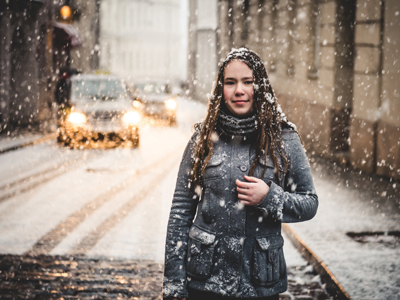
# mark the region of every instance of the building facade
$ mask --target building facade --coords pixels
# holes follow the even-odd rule
[[[211,94],[212,85],[216,75],[219,56],[217,52],[219,48],[218,36],[217,32],[218,28],[218,0],[209,0],[205,1],[189,1],[189,40],[188,63],[188,86],[190,97],[207,101],[207,94]]]
[[[10,1],[0,0],[0,35],[1,39],[0,50],[0,133],[7,132],[21,127],[38,126],[46,127],[55,117],[56,112],[55,97],[55,87],[62,70],[75,69],[82,72],[89,72],[98,68],[98,55],[99,1],[71,0],[16,0]],[[70,20],[62,20],[59,13],[60,8],[65,5],[72,7]]]
[[[400,98],[399,90],[400,68],[398,63],[400,39],[400,2],[394,0],[225,0],[219,0],[216,9],[212,0],[207,8],[210,14],[217,10],[218,19],[216,55],[221,59],[233,47],[237,48],[244,46],[254,50],[263,58],[279,101],[290,119],[296,124],[308,150],[312,153],[334,158],[342,162],[348,163],[360,170],[393,178],[400,179]],[[199,55],[199,44],[188,46],[195,49],[191,55]],[[191,0],[193,7],[203,1]],[[206,62],[207,58],[199,58]],[[203,79],[195,78],[198,82]]]
[[[0,35],[1,39],[0,52],[0,132],[7,131],[12,127],[25,126],[45,117],[51,110],[51,102],[48,85],[51,74],[52,58],[48,51],[51,46],[51,19],[52,5],[44,1],[21,1],[0,1]]]
[[[182,0],[161,0],[157,1],[143,0],[101,0],[101,35],[100,46],[101,55],[100,68],[122,77],[131,83],[137,80],[153,79],[168,80],[172,82],[178,82],[186,79],[186,52],[183,35],[185,30],[182,20]]]

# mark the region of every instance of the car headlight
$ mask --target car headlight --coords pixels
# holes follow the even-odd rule
[[[166,108],[170,110],[175,110],[177,105],[176,100],[171,98],[171,99],[166,100],[165,103]]]
[[[122,119],[123,123],[127,124],[128,125],[134,125],[138,124],[141,120],[141,116],[139,112],[132,111],[134,112],[127,112],[123,115]]]
[[[142,104],[141,101],[137,100],[134,100],[132,103],[133,107],[137,109],[141,109],[140,108]]]
[[[85,114],[77,112],[71,112],[68,117],[67,121],[75,125],[82,125],[86,123],[87,122],[87,118]]]

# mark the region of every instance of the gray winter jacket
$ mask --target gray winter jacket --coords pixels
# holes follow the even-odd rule
[[[238,203],[235,179],[244,180],[255,155],[255,150],[251,145],[251,140],[230,138],[223,135],[215,142],[213,155],[204,172],[200,199],[191,193],[188,186],[189,176],[193,163],[191,158],[197,133],[193,135],[184,153],[179,172],[168,224],[165,260],[164,285],[164,298],[173,297],[187,297],[187,286],[196,289],[234,297],[264,297],[284,292],[287,288],[286,266],[282,248],[284,243],[281,233],[281,222],[298,222],[311,219],[317,213],[318,201],[311,174],[309,163],[297,133],[292,130],[283,130],[282,136],[290,165],[281,187],[275,175],[272,158],[260,161],[253,176],[260,177],[263,165],[267,167],[264,179],[271,187],[264,200],[257,207],[245,206]]]

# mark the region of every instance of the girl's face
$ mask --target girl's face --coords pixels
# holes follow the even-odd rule
[[[241,118],[246,117],[251,114],[254,108],[253,105],[254,102],[253,97],[254,93],[253,78],[253,71],[243,62],[239,60],[233,60],[227,64],[224,71],[223,93],[225,104],[229,111],[235,116]]]

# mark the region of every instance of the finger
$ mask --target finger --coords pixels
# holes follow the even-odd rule
[[[247,206],[254,206],[255,205],[252,201],[244,200],[240,200],[240,203]]]
[[[239,202],[242,204],[247,205],[251,202],[250,201],[242,199],[239,199]]]
[[[253,198],[254,194],[254,191],[247,189],[243,190],[238,190],[238,197],[239,195],[245,197],[252,199],[250,198]]]
[[[253,206],[251,207],[256,206],[256,204],[252,202],[243,202],[242,204],[246,206]]]
[[[249,196],[246,194],[242,193],[238,193],[238,199],[241,200],[248,199]]]
[[[260,181],[260,179],[256,177],[245,175],[244,177],[247,181],[251,182],[255,182],[256,183]]]
[[[249,189],[253,184],[253,183],[244,182],[237,179],[236,181],[236,185],[241,188]]]
[[[250,189],[243,188],[239,187],[236,188],[236,189],[238,193],[248,195],[250,193]]]
[[[240,194],[238,194],[238,199],[241,201],[245,201],[252,202],[252,197],[248,195]]]
[[[235,182],[238,187],[240,187],[244,188],[246,184],[246,183],[241,181],[238,179],[237,178]]]

